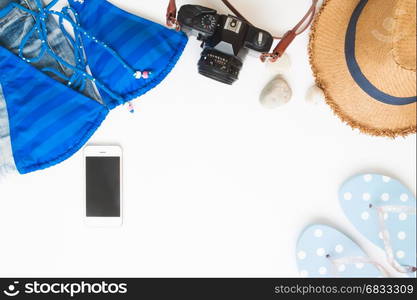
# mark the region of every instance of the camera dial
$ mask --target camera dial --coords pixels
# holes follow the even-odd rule
[[[205,15],[201,20],[201,24],[203,28],[209,31],[214,31],[216,27],[217,23],[217,20],[215,16],[213,15]]]

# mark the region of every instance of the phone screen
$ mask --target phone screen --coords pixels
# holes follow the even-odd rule
[[[86,157],[86,213],[87,217],[121,217],[120,192],[120,157]]]

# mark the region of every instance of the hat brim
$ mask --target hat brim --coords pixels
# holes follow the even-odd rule
[[[350,20],[360,0],[347,1],[343,0],[325,0],[315,20],[310,37],[309,51],[310,61],[317,84],[325,93],[326,101],[336,114],[342,121],[366,134],[392,137],[409,135],[416,132],[416,102],[405,105],[392,105],[379,101],[371,96],[353,78],[346,61],[345,48],[345,39]],[[361,56],[358,61],[362,63],[366,74],[380,91],[399,97],[411,97],[416,95],[416,85],[415,72],[408,70],[403,70],[391,57],[386,60],[381,60],[389,55],[390,44],[377,45],[377,42],[373,41],[364,47],[357,49]],[[377,14],[382,12],[375,12],[375,20],[359,25],[363,28],[374,26],[378,22],[382,22]],[[370,40],[365,35],[372,32],[372,28],[367,28],[362,35],[357,37],[357,40]],[[366,65],[367,60],[374,63]],[[395,10],[387,6],[386,10]],[[386,72],[381,73],[378,68]],[[368,49],[375,47],[379,49]],[[391,2],[392,7],[396,6]]]

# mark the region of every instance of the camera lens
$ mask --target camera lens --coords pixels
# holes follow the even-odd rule
[[[223,83],[231,85],[238,79],[239,73],[242,67],[242,61],[238,57],[226,54],[214,49],[210,48],[205,48],[202,53],[198,65],[200,74]]]

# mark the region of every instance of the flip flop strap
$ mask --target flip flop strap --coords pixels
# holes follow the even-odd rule
[[[385,268],[382,265],[375,261],[367,257],[363,257],[359,256],[355,257],[348,257],[348,256],[335,259],[333,259],[328,255],[327,257],[331,262],[333,266],[333,272],[336,276],[337,272],[337,268],[341,265],[352,264],[356,264],[360,263],[365,264],[370,264],[375,266],[385,277],[389,277],[389,275]]]
[[[399,206],[391,205],[381,206],[377,206],[370,204],[369,207],[377,209],[380,230],[382,235],[382,239],[384,244],[385,253],[386,253],[388,261],[392,267],[396,270],[401,273],[412,273],[416,272],[417,268],[414,266],[404,266],[398,263],[398,262],[395,258],[393,248],[390,239],[389,233],[387,229],[386,230],[384,215],[387,213],[404,213],[410,215],[416,214],[416,209],[412,207],[406,206]]]

